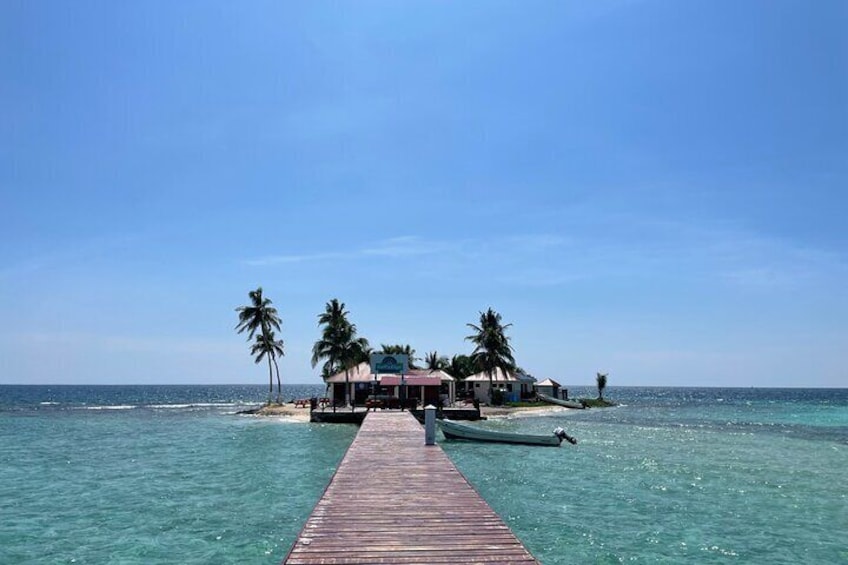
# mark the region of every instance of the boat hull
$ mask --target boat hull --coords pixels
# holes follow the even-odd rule
[[[543,394],[537,393],[538,397],[545,402],[568,408],[575,409],[585,409],[585,407],[582,403],[578,402],[559,399]]]
[[[497,443],[504,443],[546,446],[559,446],[563,439],[556,435],[544,436],[501,432],[457,424],[449,421],[442,420],[438,422],[443,434],[447,439]]]

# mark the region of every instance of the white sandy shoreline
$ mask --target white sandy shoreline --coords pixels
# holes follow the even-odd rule
[[[538,407],[493,407],[481,406],[481,415],[489,419],[511,419],[516,418],[539,417],[554,414],[561,415],[567,413],[574,413],[578,412],[577,410],[559,406],[547,405]]]

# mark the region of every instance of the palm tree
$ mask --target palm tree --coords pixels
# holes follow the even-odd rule
[[[239,334],[248,331],[247,339],[252,340],[257,333],[261,340],[257,339],[251,348],[251,354],[257,357],[256,364],[263,358],[267,356],[269,365],[270,381],[269,403],[273,388],[273,374],[270,368],[275,354],[271,345],[274,341],[273,330],[280,330],[281,321],[276,310],[272,305],[272,301],[264,297],[262,288],[258,287],[257,289],[249,292],[250,305],[236,308],[239,317],[239,321],[235,328]],[[282,352],[282,339],[279,343],[280,352]]]
[[[451,359],[448,368],[448,370],[453,377],[463,380],[475,372],[475,367],[473,359],[466,355],[461,354],[459,355],[454,355]]]
[[[271,332],[269,337],[270,339],[269,345],[271,352],[271,356],[275,369],[277,381],[277,402],[282,403],[281,384],[279,368],[277,361],[277,357],[281,357],[285,355],[284,350],[284,344],[283,340],[276,340],[273,332]]]
[[[487,374],[489,381],[489,398],[491,402],[493,395],[493,374],[499,367],[503,373],[511,372],[515,366],[515,361],[512,353],[513,349],[505,332],[512,324],[503,325],[501,315],[490,308],[485,312],[480,312],[479,325],[467,324],[475,333],[465,338],[476,345],[472,355],[476,365]]]
[[[333,299],[325,305],[325,312],[318,316],[319,326],[323,326],[321,338],[313,346],[312,364],[313,368],[323,359],[325,360],[322,372],[325,376],[333,374],[340,369],[344,369],[346,384],[346,403],[350,404],[349,369],[358,363],[369,346],[367,339],[357,336],[356,326],[347,319],[348,313],[345,309],[345,304]]]
[[[449,361],[447,357],[438,355],[437,351],[432,351],[425,355],[424,359],[426,366],[425,368],[431,372],[446,369],[449,365]]]
[[[344,303],[340,303],[338,299],[334,298],[325,305],[325,311],[318,316],[318,325],[323,326],[321,338],[313,346],[312,364],[313,369],[321,359],[326,359],[321,372],[325,377],[334,374],[338,367],[338,354],[336,346],[344,327],[349,324]]]
[[[599,395],[598,398],[603,401],[603,391],[607,385],[607,378],[608,374],[603,374],[599,372],[596,375],[596,382]]]
[[[457,380],[457,383],[462,385],[461,388],[463,392],[467,394],[465,379],[469,376],[475,373],[475,365],[473,360],[470,356],[462,354],[451,356],[446,369],[446,371]]]
[[[368,343],[368,341],[361,337],[362,342],[358,351],[355,355],[353,361],[353,367],[361,363],[370,363],[370,357],[373,352],[373,350]]]
[[[409,369],[419,369],[415,363],[417,359],[415,356],[415,350],[408,344],[403,345],[399,344],[389,345],[385,344],[381,344],[381,349],[380,353],[388,355],[408,355],[408,363]]]
[[[272,344],[267,335],[259,333],[255,337],[255,341],[251,347],[251,355],[253,355],[255,359],[254,363],[259,364],[266,357],[268,361],[269,373],[269,393],[268,402],[270,405],[273,392],[273,377],[272,362],[274,355],[274,349]]]

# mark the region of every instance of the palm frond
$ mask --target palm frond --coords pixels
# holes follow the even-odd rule
[[[470,328],[474,329],[475,333],[464,338],[476,345],[471,355],[473,362],[481,371],[485,371],[489,378],[490,384],[489,388],[490,398],[492,393],[492,376],[498,368],[505,373],[514,372],[515,362],[513,354],[513,349],[505,332],[512,324],[501,324],[502,317],[490,307],[486,312],[480,312],[479,325],[467,324]]]
[[[370,350],[367,339],[357,336],[357,325],[350,323],[344,303],[335,298],[326,303],[324,312],[318,316],[319,326],[321,330],[321,337],[313,344],[311,362],[313,367],[317,366],[321,361],[325,361],[321,372],[325,377],[341,370],[352,366],[362,361],[362,357]]]

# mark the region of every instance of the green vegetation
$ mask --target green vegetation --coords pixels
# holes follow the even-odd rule
[[[504,373],[521,371],[516,365],[510,340],[505,331],[513,324],[503,324],[501,315],[489,307],[486,312],[480,312],[478,324],[466,324],[475,332],[464,339],[475,344],[471,355],[459,354],[449,358],[434,351],[427,353],[423,360],[427,371],[445,370],[460,382],[480,371],[485,371],[489,380],[489,404],[496,406],[504,405],[504,392],[493,387],[493,378],[499,368]],[[314,369],[322,361],[322,376],[326,378],[341,371],[345,373],[345,402],[351,406],[349,369],[362,362],[367,362],[372,352],[368,340],[357,335],[357,327],[349,321],[345,304],[334,298],[325,304],[325,311],[318,316],[318,325],[321,329],[321,336],[313,345],[311,362]],[[269,371],[269,405],[273,395],[273,384],[275,372],[277,383],[277,403],[281,402],[281,380],[277,358],[284,356],[284,341],[276,338],[275,331],[281,329],[281,320],[270,299],[264,296],[262,287],[248,293],[250,304],[236,308],[239,320],[235,328],[239,334],[246,332],[248,341],[252,341],[250,352],[257,364],[267,360]],[[598,373],[595,377],[599,396],[595,399],[578,399],[587,407],[609,407],[617,405],[602,398],[607,384],[607,374]],[[408,344],[381,344],[381,354],[408,354],[410,368],[415,369],[415,350]],[[507,402],[508,407],[539,407],[540,403],[531,401]]]
[[[613,402],[600,398],[582,398],[577,400],[584,404],[588,408],[603,408],[616,406],[617,404]]]
[[[512,324],[501,324],[501,315],[490,308],[485,312],[480,312],[479,325],[467,324],[475,333],[465,338],[475,344],[475,348],[471,355],[476,366],[487,374],[489,381],[489,397],[492,404],[496,401],[493,391],[493,373],[499,368],[505,373],[515,370],[515,361],[512,353],[513,349],[505,332]],[[499,399],[502,401],[502,394]]]
[[[504,406],[505,395],[503,390],[499,389],[494,389],[490,391],[489,397],[490,399],[490,404],[493,406]]]
[[[616,403],[603,399],[603,392],[607,385],[607,380],[608,374],[598,372],[596,375],[596,384],[598,392],[598,397],[593,399],[589,398],[582,398],[578,400],[588,408],[602,408],[616,406]]]
[[[424,360],[426,366],[425,368],[431,371],[443,370],[449,368],[450,362],[446,356],[439,356],[437,351],[432,351],[425,355]]]
[[[603,374],[599,372],[596,375],[596,381],[598,392],[598,399],[603,401],[603,391],[607,385],[607,374]]]
[[[408,365],[410,369],[416,369],[420,368],[414,363],[419,359],[415,356],[415,350],[408,344],[403,345],[399,344],[381,344],[381,350],[377,353],[388,355],[408,355]]]
[[[458,380],[463,380],[469,376],[474,374],[476,370],[473,358],[467,355],[461,354],[452,356],[446,371]]]
[[[255,358],[255,363],[260,363],[265,356],[272,362],[276,373],[277,385],[277,392],[276,403],[282,403],[281,388],[281,382],[278,364],[276,358],[284,355],[284,345],[282,340],[276,341],[274,332],[271,331],[267,334],[256,334],[254,343],[251,347],[251,353]],[[273,389],[269,389],[269,404],[271,394]]]
[[[257,364],[267,357],[269,369],[269,404],[273,393],[273,367],[277,367],[277,381],[278,385],[277,402],[281,402],[281,385],[276,357],[284,355],[283,340],[276,341],[273,329],[280,330],[281,321],[270,299],[264,297],[262,287],[256,289],[247,293],[252,304],[235,308],[239,316],[239,321],[235,328],[239,334],[248,331],[247,340],[255,339],[250,351]]]
[[[368,357],[369,347],[368,341],[362,337],[358,337],[356,326],[348,321],[348,313],[345,309],[345,305],[334,298],[325,305],[325,311],[318,316],[318,325],[323,326],[321,337],[313,346],[313,353],[311,362],[313,369],[323,358],[325,362],[322,369],[322,374],[327,377],[343,369],[345,373],[346,387],[345,386],[346,402],[353,408],[350,398],[349,375],[349,369]]]
[[[519,408],[536,408],[545,406],[549,406],[540,402],[528,401],[519,401],[515,402],[507,402],[506,406],[510,407]]]

